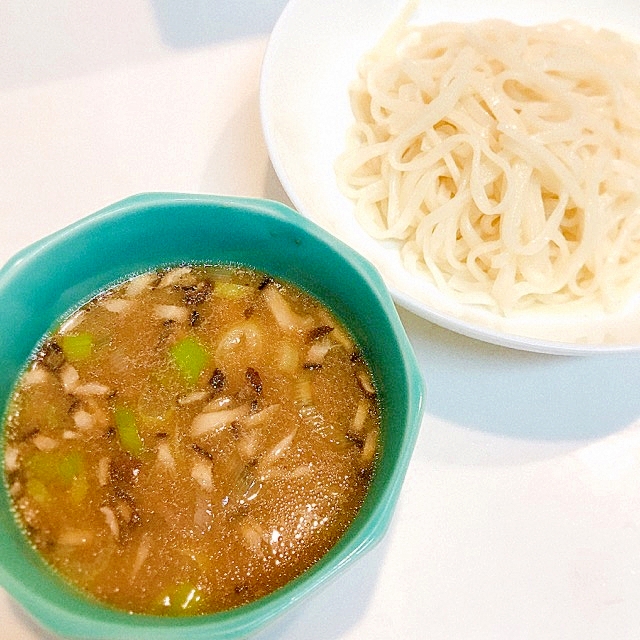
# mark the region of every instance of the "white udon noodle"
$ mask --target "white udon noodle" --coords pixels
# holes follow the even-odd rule
[[[361,60],[350,94],[355,122],[349,132],[346,150],[335,164],[340,190],[354,201],[358,221],[373,238],[398,240],[403,263],[409,272],[422,275],[448,296],[507,315],[534,308],[619,310],[640,288],[640,70],[639,48],[616,34],[568,22],[527,27],[496,20],[467,24],[411,25],[405,18],[394,24],[376,47]]]

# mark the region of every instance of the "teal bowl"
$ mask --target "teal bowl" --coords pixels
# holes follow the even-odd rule
[[[3,333],[0,349],[0,409],[3,416],[17,379],[40,340],[66,314],[112,284],[134,274],[160,266],[186,262],[218,262],[248,265],[294,283],[321,299],[350,328],[372,366],[382,401],[381,457],[367,497],[357,517],[341,540],[316,564],[286,586],[250,604],[217,614],[174,618],[130,614],[98,604],[77,593],[47,567],[32,548],[14,519],[6,486],[0,487],[0,584],[43,626],[66,638],[135,639],[228,639],[248,636],[325,583],[382,538],[389,525],[421,424],[423,405],[423,384],[414,354],[391,299],[377,271],[358,254],[303,217],[280,203],[255,199],[159,193],[139,195],[114,204],[22,250],[0,270],[0,323]]]

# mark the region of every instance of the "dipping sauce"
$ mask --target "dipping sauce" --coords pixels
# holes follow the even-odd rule
[[[226,610],[254,600],[282,586],[314,564],[341,538],[363,503],[378,457],[380,412],[378,395],[370,370],[349,333],[323,304],[297,287],[247,268],[213,265],[183,265],[142,274],[103,293],[79,309],[42,343],[19,383],[5,421],[4,475],[17,517],[31,543],[57,572],[95,599],[122,610],[147,614],[191,615]]]

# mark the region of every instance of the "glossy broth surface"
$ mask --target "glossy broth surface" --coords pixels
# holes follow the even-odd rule
[[[81,308],[44,341],[19,384],[5,422],[4,475],[19,521],[33,545],[56,571],[96,599],[131,612],[182,615],[226,610],[276,590],[312,565],[337,542],[357,514],[368,489],[378,453],[379,403],[371,372],[346,329],[318,301],[292,285],[244,268],[192,265],[145,273],[104,293]]]

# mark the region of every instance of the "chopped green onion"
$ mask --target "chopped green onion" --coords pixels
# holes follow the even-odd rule
[[[29,496],[38,503],[41,504],[45,503],[50,498],[50,494],[44,482],[36,478],[28,478],[26,485],[26,491]]]
[[[25,471],[28,479],[36,479],[46,484],[55,481],[57,473],[56,452],[49,453],[37,450],[25,458],[24,465]]]
[[[209,360],[209,355],[203,345],[194,336],[187,336],[174,344],[170,351],[172,359],[184,379],[191,385],[195,384],[206,367]]]
[[[123,448],[131,454],[136,457],[140,455],[143,449],[143,442],[138,431],[136,416],[133,410],[125,406],[117,406],[114,412],[114,418],[120,442]]]
[[[89,484],[85,474],[84,474],[74,479],[71,485],[69,494],[73,504],[78,505],[82,503],[87,495],[89,488]]]
[[[250,286],[231,282],[218,281],[215,283],[214,294],[215,296],[230,300],[243,298],[255,291],[255,288]]]
[[[61,346],[64,354],[67,360],[74,362],[85,360],[90,357],[92,352],[94,341],[92,334],[84,332],[76,335],[63,335],[61,338]]]
[[[159,600],[160,606],[160,613],[173,616],[196,614],[201,605],[202,593],[195,585],[187,582],[174,585],[160,596]]]
[[[68,485],[72,485],[73,481],[82,475],[84,468],[84,460],[80,451],[74,450],[62,456],[58,463],[58,475],[63,482]]]
[[[86,477],[84,456],[79,449],[64,453],[57,451],[49,452],[37,451],[25,459],[25,469],[27,477],[26,484],[26,491],[35,501],[42,504],[49,499],[50,495],[48,487],[53,486],[69,492],[69,496],[74,504],[80,504],[84,499],[88,490],[88,482]]]

